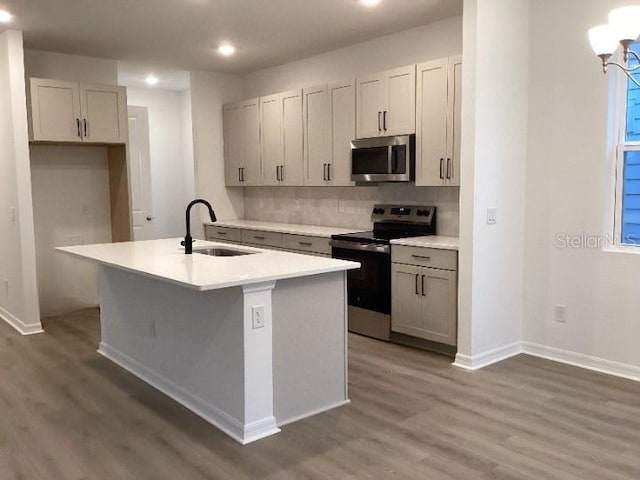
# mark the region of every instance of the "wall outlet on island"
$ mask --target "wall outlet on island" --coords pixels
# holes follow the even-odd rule
[[[253,306],[252,309],[252,328],[257,329],[265,327],[265,321],[264,317],[265,313],[265,306]]]
[[[567,319],[567,309],[566,305],[560,305],[560,304],[555,306],[555,321],[561,323],[566,323]]]

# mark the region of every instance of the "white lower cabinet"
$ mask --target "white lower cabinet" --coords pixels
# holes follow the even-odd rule
[[[404,259],[415,258],[416,265],[392,262],[392,331],[444,344],[455,346],[457,342],[457,271],[419,266],[427,259],[445,254],[457,256],[457,252],[432,249],[410,249],[406,255],[403,250],[409,247],[392,246],[394,260],[400,258]]]

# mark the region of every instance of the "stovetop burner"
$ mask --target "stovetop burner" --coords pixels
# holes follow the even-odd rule
[[[363,232],[333,236],[332,239],[347,241],[388,245],[392,239],[432,235],[436,235],[436,207],[409,205],[375,205],[372,213],[373,231]]]

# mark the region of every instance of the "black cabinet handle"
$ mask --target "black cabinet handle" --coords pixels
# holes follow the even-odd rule
[[[415,294],[419,296],[418,283],[419,274],[415,274]]]
[[[307,247],[311,247],[312,245],[312,243],[310,242],[305,242],[299,241],[301,242],[298,242],[300,246]]]
[[[387,129],[387,119],[386,121],[387,113],[389,112],[385,111],[383,113],[383,129],[386,133]]]
[[[88,136],[87,133],[87,123],[86,119],[83,119],[84,131],[84,137],[86,138]]]
[[[285,166],[283,165],[281,165],[280,168],[280,181],[284,181],[284,170]]]
[[[381,124],[381,118],[382,112],[379,111],[378,114],[378,131],[380,132],[382,131]]]
[[[244,176],[244,172],[245,168],[243,167],[241,167],[241,181],[244,182],[245,180]]]
[[[451,164],[452,166],[451,158],[447,158],[446,174],[446,178],[449,179],[453,178],[452,177],[452,173]]]
[[[439,173],[440,179],[444,179],[443,167],[444,159],[445,158],[440,158],[440,166]]]
[[[280,181],[280,173],[279,175],[280,166],[276,166],[276,177],[277,181]]]
[[[327,181],[327,175],[326,173],[327,165],[325,162],[323,165],[323,181]]]
[[[241,172],[241,168],[238,168],[238,182],[242,182]]]
[[[78,137],[82,138],[82,135],[80,123],[80,119],[78,118],[76,118],[77,132]]]
[[[327,165],[327,180],[330,181],[331,181],[331,169],[332,165],[333,164],[329,163]]]
[[[257,240],[261,241],[265,241],[266,238],[263,236],[254,236],[254,239]]]
[[[425,276],[427,276],[423,274],[421,280],[421,286],[422,296],[426,296],[425,293]]]

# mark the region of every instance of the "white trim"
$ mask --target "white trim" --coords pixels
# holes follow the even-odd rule
[[[455,358],[454,366],[471,371],[480,369],[490,365],[507,359],[522,353],[521,344],[520,342],[515,342],[483,353],[472,356],[469,356],[458,353]]]
[[[134,359],[101,341],[98,352],[102,355],[195,413],[243,445],[280,432],[274,417],[267,418],[245,425],[210,403],[193,394],[164,377],[151,370]]]
[[[522,353],[574,366],[636,381],[640,381],[640,367],[608,360],[571,351],[529,342],[522,342]]]
[[[342,401],[337,402],[328,406],[325,406],[307,413],[292,417],[277,423],[277,427],[282,427],[306,418],[320,414],[330,410],[350,404],[351,400],[347,399]]]
[[[21,320],[0,306],[0,318],[2,319],[16,330],[23,335],[29,335],[36,334],[44,332],[40,323],[29,325],[26,324]]]

